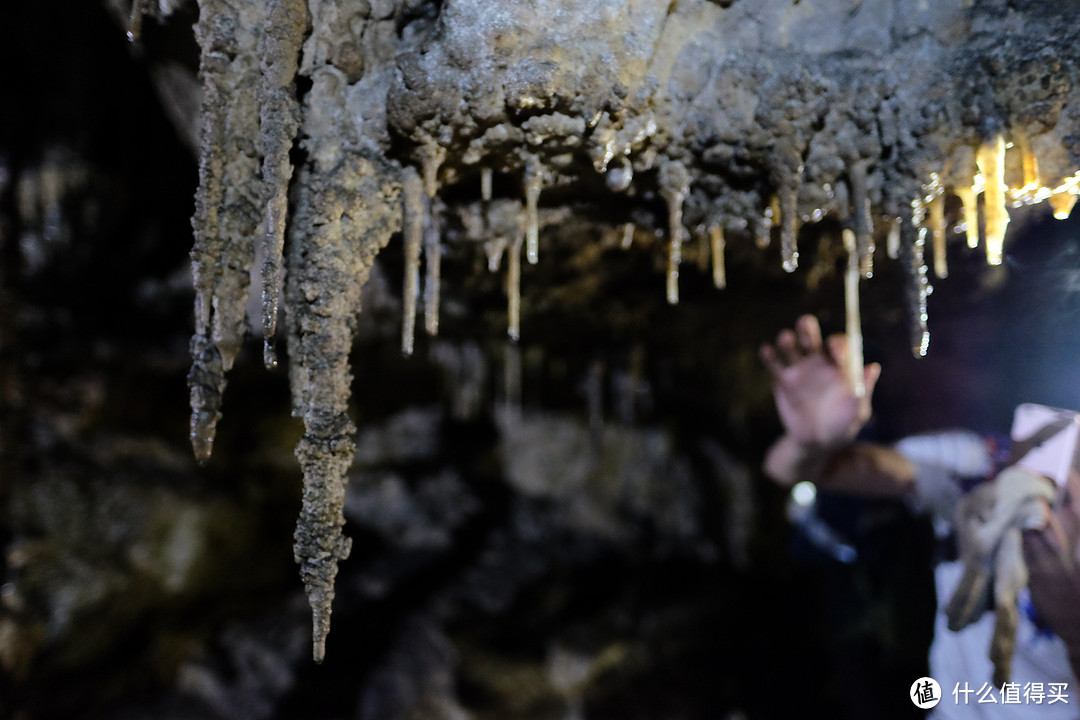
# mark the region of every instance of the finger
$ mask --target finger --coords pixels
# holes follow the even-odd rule
[[[785,329],[778,334],[776,342],[776,346],[783,360],[787,364],[794,364],[802,357],[802,353],[799,348],[797,337],[794,331],[790,329]]]
[[[882,366],[878,363],[872,363],[864,366],[864,383],[866,398],[872,397],[876,383],[880,377]]]
[[[846,335],[840,334],[835,334],[828,337],[827,342],[828,355],[831,361],[838,366],[844,367],[848,353],[848,343]]]
[[[775,349],[771,345],[765,344],[760,347],[760,356],[763,363],[769,371],[775,377],[779,377],[786,367],[781,361]]]
[[[795,328],[799,344],[806,354],[814,354],[822,352],[822,336],[820,326],[817,318],[813,315],[806,314],[800,317],[796,322]]]

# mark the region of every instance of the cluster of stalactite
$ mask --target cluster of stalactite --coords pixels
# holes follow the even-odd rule
[[[363,285],[378,253],[399,230],[404,249],[402,352],[411,355],[421,298],[426,333],[438,334],[442,227],[452,212],[495,272],[506,257],[507,331],[512,341],[521,337],[521,260],[540,262],[545,190],[576,185],[590,172],[603,175],[602,192],[643,205],[658,196],[667,212],[654,223],[668,234],[665,300],[677,304],[684,242],[695,237],[710,254],[715,287],[726,286],[725,250],[736,236],[767,247],[777,235],[781,264],[790,273],[799,267],[799,227],[830,216],[845,227],[839,242],[849,257],[845,279],[854,388],[861,393],[859,283],[873,275],[876,237],[909,266],[913,352],[926,353],[929,271],[923,249],[930,238],[935,275],[945,277],[947,239],[961,232],[969,244],[985,243],[988,263],[1000,263],[1010,204],[1050,201],[1057,217],[1067,217],[1080,190],[1080,176],[1058,144],[1080,112],[1072,85],[1076,68],[1059,58],[1031,76],[1030,85],[1055,85],[1041,101],[1054,105],[1036,124],[1000,100],[976,120],[951,119],[949,106],[901,101],[891,79],[879,69],[850,84],[800,71],[791,76],[728,56],[712,57],[707,80],[689,100],[659,90],[649,71],[662,63],[663,38],[689,26],[676,4],[662,3],[637,29],[653,43],[627,41],[625,68],[560,71],[557,61],[528,65],[530,48],[550,45],[520,43],[521,64],[491,64],[483,55],[513,24],[471,0],[445,4],[444,20],[408,4],[378,9],[345,0],[310,4],[303,0],[200,0],[196,36],[201,48],[202,115],[200,169],[194,225],[195,334],[191,342],[191,440],[198,459],[209,459],[229,369],[243,342],[251,278],[260,284],[265,364],[275,366],[279,313],[284,311],[293,412],[306,431],[296,451],[304,473],[303,505],[294,548],[315,617],[315,657],[323,656],[338,563],[349,555],[350,541],[342,535],[345,476],[353,456],[349,357]],[[453,43],[476,43],[476,76],[456,76]],[[475,199],[447,204],[441,187],[476,182]],[[945,211],[946,193],[960,198],[962,210],[954,227]],[[1007,71],[996,71],[985,92],[1008,93]],[[633,246],[637,218],[626,217],[623,246]],[[419,46],[445,37],[451,50],[420,52]],[[729,99],[755,95],[757,108],[747,112]],[[305,161],[294,169],[289,156],[298,138]],[[297,97],[297,75],[310,81],[302,100]],[[704,2],[698,13],[724,13],[727,9]],[[532,29],[532,33],[575,31],[569,27]],[[567,68],[581,63],[565,46]],[[489,100],[499,72],[499,103]]]

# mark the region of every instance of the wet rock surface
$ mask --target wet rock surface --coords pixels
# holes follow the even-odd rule
[[[867,357],[887,364],[879,392],[878,437],[956,424],[999,430],[1021,399],[1080,407],[1065,372],[1079,348],[1063,329],[1076,312],[1075,221],[1055,221],[1046,202],[1012,209],[1004,265],[987,269],[984,248],[967,249],[960,223],[982,150],[999,132],[1012,142],[1001,173],[1014,199],[1048,199],[1026,185],[1024,144],[1037,160],[1036,186],[1053,192],[1077,170],[1077,26],[1061,4],[1025,2],[592,2],[320,2],[308,6],[300,39],[297,3],[175,2],[148,6],[138,46],[124,39],[130,4],[54,2],[0,10],[4,56],[28,78],[26,91],[0,107],[0,485],[4,568],[0,584],[0,718],[764,718],[843,711],[852,717],[907,717],[880,680],[923,676],[931,597],[927,528],[893,505],[857,504],[839,509],[861,559],[845,568],[800,549],[782,520],[783,497],[755,469],[777,427],[755,349],[800,312],[816,311],[831,330],[843,329],[841,230],[857,234],[862,261],[874,244],[874,279],[862,282]],[[911,268],[935,197],[948,224],[949,279]],[[909,291],[917,312],[921,279],[932,282],[930,357],[912,360]],[[715,288],[715,230],[725,238],[726,288]],[[406,313],[418,318],[411,359],[401,358]],[[52,51],[44,57],[30,29],[53,28]],[[311,660],[312,606],[326,660]],[[899,260],[888,257],[888,228],[899,216]],[[420,226],[422,254],[405,249],[409,223]],[[264,369],[264,331],[282,368]],[[272,308],[282,267],[281,322]]]

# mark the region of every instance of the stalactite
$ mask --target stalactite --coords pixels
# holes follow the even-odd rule
[[[888,218],[888,228],[886,238],[886,253],[889,258],[895,260],[900,257],[901,247],[901,222],[899,218]]]
[[[1014,145],[1021,155],[1021,187],[1013,191],[1014,197],[1028,203],[1040,201],[1039,195],[1042,188],[1039,180],[1038,165],[1037,159],[1033,152],[1027,136],[1022,132],[1015,132]]]
[[[487,267],[489,272],[496,272],[500,269],[503,256],[507,249],[508,243],[507,238],[500,235],[492,238],[484,242],[484,251],[487,258]]]
[[[961,185],[954,188],[954,192],[962,203],[963,223],[968,247],[974,249],[978,247],[979,239],[978,204],[976,191],[972,186]]]
[[[261,239],[262,275],[262,325],[264,340],[264,363],[269,369],[277,364],[273,346],[276,332],[282,274],[288,187],[292,174],[289,152],[300,125],[299,108],[295,94],[294,79],[297,73],[300,50],[307,24],[306,0],[271,0],[262,35],[259,94],[263,179],[265,190],[264,234]]]
[[[430,210],[427,225],[424,232],[424,251],[426,275],[424,291],[425,309],[425,329],[428,335],[434,336],[438,334],[441,287],[441,227],[442,203],[438,198],[434,198],[430,204]]]
[[[429,198],[433,198],[437,195],[439,186],[438,179],[439,170],[446,157],[446,149],[433,141],[430,141],[419,148],[418,153],[420,157],[425,191]]]
[[[379,251],[401,225],[401,207],[395,190],[398,170],[349,152],[334,169],[305,168],[295,215],[290,227],[286,297],[288,307],[290,375],[294,416],[303,419],[305,433],[295,451],[305,475],[302,507],[295,534],[294,552],[313,613],[313,653],[317,662],[324,656],[338,563],[347,557],[352,543],[342,535],[346,474],[352,461],[354,427],[347,413],[352,375],[349,361],[363,286]]]
[[[253,239],[259,222],[259,158],[227,150],[228,137],[259,137],[258,112],[254,92],[259,74],[256,37],[253,29],[262,27],[261,6],[246,6],[238,11],[221,0],[202,0],[195,32],[202,52],[200,66],[203,94],[199,182],[193,219],[194,241],[192,255],[195,290],[195,333],[202,340],[192,342],[193,366],[188,378],[193,401],[198,397],[201,403],[192,407],[191,429],[193,446],[199,459],[206,460],[212,448],[218,414],[207,410],[212,387],[219,396],[225,386],[225,375],[231,367],[246,332],[246,307],[254,249]],[[204,344],[213,341],[218,356],[211,361]]]
[[[538,203],[543,181],[543,171],[539,159],[532,155],[527,159],[524,171],[523,184],[526,206],[526,253],[529,264],[536,264],[538,260]]]
[[[492,168],[488,167],[481,168],[481,197],[484,202],[490,202],[492,198],[492,181],[493,173]]]
[[[853,164],[849,170],[850,193],[852,210],[851,225],[856,237],[859,257],[860,271],[865,279],[873,276],[873,256],[875,251],[874,238],[874,232],[867,181],[867,166],[865,160]]]
[[[798,226],[798,219],[797,204],[800,179],[796,177],[778,190],[780,213],[780,227],[781,255],[783,267],[786,272],[793,272],[797,269],[799,255],[797,246]]]
[[[625,157],[619,157],[614,167],[609,168],[605,174],[605,181],[608,188],[615,192],[621,192],[627,190],[630,186],[633,180],[633,167],[630,161]]]
[[[659,172],[659,183],[661,195],[667,204],[668,218],[669,249],[666,288],[666,296],[669,304],[677,304],[679,300],[679,287],[678,282],[683,242],[686,231],[682,222],[682,206],[690,187],[690,175],[682,163],[675,161],[664,163]]]
[[[710,229],[709,234],[711,251],[714,286],[719,289],[724,289],[726,285],[725,250],[725,239],[723,226],[719,224],[714,224]]]
[[[1052,207],[1055,218],[1061,220],[1068,219],[1077,200],[1077,195],[1067,192],[1055,192],[1050,196],[1049,201]]]
[[[928,350],[930,339],[928,327],[928,298],[932,290],[928,277],[928,269],[924,259],[925,245],[925,230],[920,227],[922,220],[921,212],[913,208],[912,216],[900,218],[900,234],[901,244],[908,256],[906,262],[909,281],[907,293],[910,322],[910,334],[912,353],[917,358],[925,356]]]
[[[850,386],[855,397],[862,398],[866,392],[863,367],[863,345],[859,293],[859,283],[863,274],[862,265],[862,258],[856,234],[850,229],[845,228],[842,232],[843,243],[848,256],[845,285],[846,333],[848,346],[847,365],[846,370]]]
[[[1004,237],[1009,221],[1009,216],[1006,204],[1006,188],[1004,180],[1005,142],[1003,136],[998,134],[991,140],[985,142],[978,148],[976,159],[984,181],[984,221],[987,262],[991,265],[1001,264]]]
[[[224,199],[224,181],[226,114],[229,91],[229,55],[235,42],[224,19],[217,12],[218,0],[203,0],[200,4],[200,15],[195,27],[195,35],[201,49],[200,75],[202,82],[201,143],[199,161],[199,182],[195,198],[195,215],[193,219],[194,245],[192,253],[195,294],[195,332],[202,335],[208,334],[218,258],[222,255],[225,241],[221,236],[219,215]]]
[[[407,356],[412,356],[414,349],[416,316],[419,293],[419,269],[424,227],[426,201],[422,180],[419,174],[413,167],[409,166],[404,169],[402,186],[403,218],[403,233],[405,263],[403,285],[402,353]]]
[[[937,278],[947,278],[948,274],[946,247],[946,230],[944,212],[944,196],[943,192],[938,192],[929,203],[927,217],[933,245],[934,271]]]
[[[221,418],[222,397],[226,382],[220,354],[213,342],[203,335],[196,334],[192,337],[190,349],[193,360],[193,366],[188,376],[190,403],[192,411],[190,422],[190,438],[196,460],[201,464],[207,462],[211,456],[216,424]]]
[[[516,233],[510,246],[507,269],[508,334],[509,338],[516,343],[520,338],[521,253],[523,242],[523,233]]]

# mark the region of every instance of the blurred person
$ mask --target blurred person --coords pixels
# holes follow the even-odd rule
[[[871,416],[871,397],[882,370],[876,362],[863,367],[864,394],[857,396],[845,372],[848,346],[845,335],[823,338],[817,319],[807,314],[761,349],[761,358],[773,377],[775,402],[785,432],[767,451],[763,469],[775,482],[788,487],[807,480],[823,490],[862,497],[903,499],[915,512],[930,514],[940,543],[958,546],[959,558],[939,561],[934,569],[938,606],[929,660],[930,674],[940,685],[941,696],[932,718],[1080,718],[1074,685],[1080,673],[1080,482],[1073,439],[1080,431],[1080,414],[1033,406],[1045,419],[1028,435],[1014,440],[1007,456],[996,459],[985,438],[973,432],[958,430],[908,437],[893,445],[859,441],[858,435]],[[1052,443],[1062,448],[1052,452],[1068,454],[1056,479],[1042,473],[1045,466],[1031,460],[1046,455]]]

